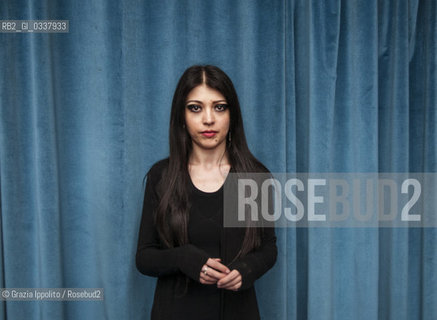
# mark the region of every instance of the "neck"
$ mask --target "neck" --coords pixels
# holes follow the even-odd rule
[[[226,143],[224,143],[219,146],[213,149],[205,149],[201,148],[194,143],[193,146],[189,161],[189,165],[198,165],[210,168],[212,167],[229,164],[228,155],[226,149]]]

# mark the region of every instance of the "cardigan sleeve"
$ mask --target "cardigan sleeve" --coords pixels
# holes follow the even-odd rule
[[[206,253],[192,244],[188,244],[172,248],[162,248],[154,222],[153,213],[158,204],[158,196],[156,191],[156,187],[161,175],[161,171],[156,164],[148,171],[143,205],[136,256],[136,267],[141,273],[145,275],[158,277],[182,272],[193,280],[198,281],[202,266],[206,263],[209,257]]]
[[[244,290],[253,286],[255,281],[272,268],[276,261],[277,253],[275,229],[272,227],[266,227],[261,230],[263,230],[261,246],[236,260],[227,266],[232,270],[235,269],[239,271],[242,277],[242,285],[239,290]]]

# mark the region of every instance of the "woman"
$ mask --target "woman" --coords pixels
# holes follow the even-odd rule
[[[246,142],[238,99],[232,82],[222,70],[213,66],[192,66],[186,70],[179,81],[173,98],[170,123],[170,154],[168,158],[155,163],[148,172],[136,259],[137,268],[142,274],[158,277],[151,319],[202,319],[260,319],[254,287],[254,282],[275,264],[277,252],[274,228],[249,227],[245,228],[223,228],[223,188],[228,172],[267,172],[266,168],[251,154]]]

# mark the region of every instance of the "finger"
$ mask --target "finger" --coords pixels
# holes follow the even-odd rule
[[[230,272],[229,268],[218,261],[213,259],[209,258],[206,264],[211,267],[215,269],[220,272],[226,273],[230,273]]]
[[[217,281],[217,279],[213,277],[209,276],[211,275],[206,274],[202,271],[201,270],[199,278],[199,282],[203,284],[215,284]],[[206,267],[205,265],[204,267]],[[203,268],[202,269],[203,271]]]
[[[215,283],[218,281],[216,278],[209,276],[211,275],[206,275],[202,273],[201,276],[202,279],[206,281],[211,281]]]
[[[222,281],[217,283],[217,287],[220,288],[229,290],[233,290],[235,291],[239,289],[242,285],[242,277],[240,273],[236,270],[234,270],[231,272],[232,276],[235,274],[238,276],[232,278],[230,277],[225,278],[221,280]]]
[[[236,278],[241,277],[240,273],[236,270],[233,270],[232,272],[227,275],[223,278],[218,281],[218,285],[221,286],[225,286],[229,283],[235,280]]]
[[[226,274],[218,271],[211,267],[208,267],[206,273],[206,275],[215,279],[216,281],[221,279],[226,276]]]
[[[225,277],[220,280],[220,284],[225,284],[232,280],[233,279],[234,279],[241,274],[236,270],[232,270],[231,273],[227,274],[226,277]]]
[[[221,258],[209,258],[206,263],[206,265],[210,266],[222,272],[226,270],[226,269],[229,270],[226,266],[221,263]]]
[[[203,272],[212,277],[218,280],[226,276],[228,274],[219,271],[214,268],[210,266],[207,266],[203,268],[202,271]],[[206,268],[206,272],[204,271]]]
[[[241,287],[241,277],[238,277],[236,278],[224,285],[221,285],[217,287],[224,289],[228,289],[230,290],[232,289],[237,285],[239,284],[238,288],[240,285]]]
[[[237,291],[241,288],[242,284],[242,282],[240,282],[237,284],[232,288],[229,290]]]
[[[201,278],[202,276],[206,276],[210,277],[206,279],[210,280],[214,280],[216,281],[226,276],[226,274],[218,271],[213,268],[213,267],[206,265],[204,265],[201,270]],[[207,262],[211,261],[209,260],[214,261],[210,259],[209,259]]]
[[[219,289],[234,291],[238,291],[238,289],[240,289],[242,284],[243,283],[239,282],[237,284],[231,287],[221,288]]]

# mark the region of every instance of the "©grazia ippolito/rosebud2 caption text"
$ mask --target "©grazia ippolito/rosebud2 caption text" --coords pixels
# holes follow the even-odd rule
[[[0,288],[0,300],[13,301],[62,301],[86,301],[84,300],[96,301],[103,300],[104,296],[103,288]]]

